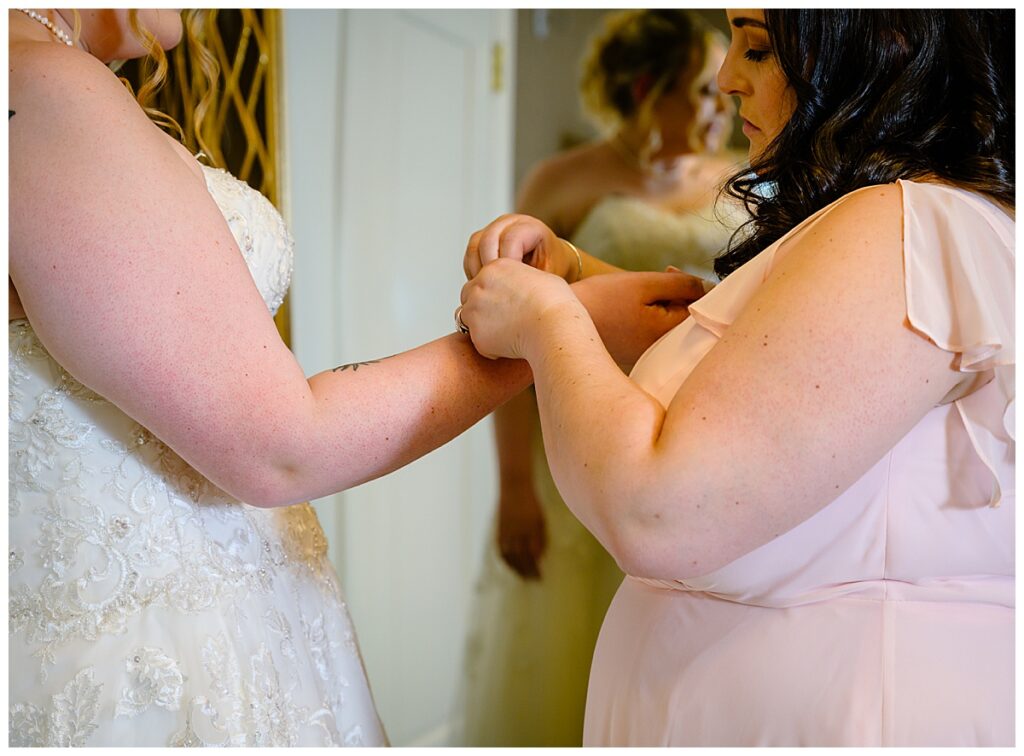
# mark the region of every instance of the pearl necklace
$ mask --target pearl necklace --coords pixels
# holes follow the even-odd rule
[[[40,14],[33,10],[27,9],[16,9],[43,25],[62,42],[69,47],[73,47],[74,43],[68,34],[60,28],[56,27],[50,19]]]

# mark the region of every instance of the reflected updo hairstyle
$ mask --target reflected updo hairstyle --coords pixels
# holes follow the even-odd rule
[[[604,127],[615,128],[638,115],[642,119],[659,96],[674,85],[681,71],[695,61],[703,61],[706,57],[711,37],[720,33],[694,13],[686,10],[664,9],[660,10],[629,10],[610,15],[606,20],[603,30],[593,38],[583,61],[580,91],[584,107],[588,114]],[[650,86],[643,103],[634,102],[633,87],[638,78],[650,77]]]
[[[727,193],[742,200],[753,211],[753,220],[735,234],[727,252],[715,261],[716,274],[727,275],[821,208],[852,191],[865,186],[932,177],[991,197],[1010,207],[1015,207],[1014,86],[1014,10],[771,10],[764,11],[770,46],[795,95],[796,109],[784,129],[751,164],[751,170],[734,175],[727,186]]]

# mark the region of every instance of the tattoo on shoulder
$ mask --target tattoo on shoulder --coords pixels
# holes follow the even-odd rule
[[[362,362],[358,362],[341,365],[332,369],[332,372],[343,372],[350,369],[354,372],[363,366],[380,363],[382,361],[379,359],[377,360],[373,360]]]
[[[15,115],[15,111],[9,109],[9,120]]]

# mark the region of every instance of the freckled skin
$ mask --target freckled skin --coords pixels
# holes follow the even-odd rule
[[[469,343],[447,336],[364,369],[322,373],[308,377],[282,341],[223,216],[201,177],[204,170],[184,148],[161,131],[146,115],[98,55],[39,42],[40,24],[11,18],[9,75],[10,107],[10,181],[19,188],[9,202],[9,318],[25,317],[20,301],[31,311],[32,327],[55,360],[82,382],[146,427],[206,477],[236,498],[260,506],[281,506],[340,491],[400,467],[453,438],[529,384],[530,374],[523,364],[483,359]],[[95,52],[92,9],[83,11],[83,48]],[[108,39],[135,39],[124,28]],[[42,124],[74,124],[57,131]],[[117,180],[97,180],[115,170]]]
[[[916,375],[935,383],[957,381],[943,352],[903,328],[902,213],[899,197],[883,199],[867,190],[823,218],[789,246],[751,302],[685,380],[667,409],[620,382],[621,372],[600,372],[598,358],[576,357],[587,368],[575,373],[568,361],[532,362],[543,421],[556,431],[549,453],[553,473],[569,507],[602,540],[620,549],[612,555],[633,574],[676,580],[707,573],[791,529],[827,504],[901,437],[938,399],[907,392]],[[525,354],[547,340],[553,353],[555,344],[588,342],[566,320],[550,319]],[[874,360],[883,341],[889,359],[869,374],[857,367]],[[550,386],[570,384],[579,377],[573,396],[549,398]],[[598,473],[581,474],[581,466],[570,463],[572,453],[594,461]],[[756,501],[756,518],[741,503]],[[763,358],[770,339],[774,359]],[[545,375],[548,365],[557,365],[561,372]],[[733,499],[732,508],[713,504]]]

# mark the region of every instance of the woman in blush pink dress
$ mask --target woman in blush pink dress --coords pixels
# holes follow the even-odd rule
[[[575,253],[538,221],[522,216],[503,217],[470,239],[463,317],[481,354],[527,358],[533,369],[548,460],[565,501],[629,574],[613,602],[598,640],[588,694],[584,742],[593,745],[1011,745],[1014,741],[1014,196],[1013,25],[1011,11],[729,10],[733,38],[718,82],[737,98],[750,142],[751,173],[733,178],[729,191],[748,202],[755,219],[715,264],[724,281],[690,308],[690,317],[651,347],[626,379],[617,369],[561,275],[576,264]]]

